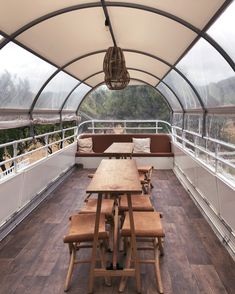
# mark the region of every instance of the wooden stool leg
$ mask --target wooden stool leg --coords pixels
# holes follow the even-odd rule
[[[130,268],[131,264],[131,254],[132,250],[130,242],[126,241],[127,245],[127,253],[125,265],[125,269]],[[125,289],[126,284],[127,280],[127,277],[122,277],[119,285],[119,292],[123,292]]]
[[[100,219],[101,209],[102,199],[102,195],[100,192],[98,195],[97,206],[95,222],[94,237],[92,252],[91,258],[91,262],[89,278],[88,289],[88,293],[92,293],[93,291],[94,275],[94,271],[96,263],[96,254],[98,242],[99,225]]]
[[[101,241],[100,244],[100,253],[101,263],[101,267],[104,269],[106,269],[106,260],[105,251],[105,247],[103,243]],[[111,286],[111,279],[112,278],[108,277],[103,278],[105,279],[105,283],[107,286]]]
[[[162,238],[160,237],[158,237],[158,244],[161,256],[164,256],[164,250],[162,242]]]
[[[159,257],[159,251],[158,244],[155,239],[153,242],[154,249],[154,253],[155,265],[154,263],[156,277],[156,281],[158,286],[159,292],[161,294],[165,293],[163,291],[163,287],[162,283],[160,270]]]
[[[136,285],[138,294],[139,293],[141,293],[141,286],[140,269],[139,256],[138,256],[136,240],[135,231],[134,220],[132,207],[131,198],[131,194],[128,193],[127,195],[129,214],[130,223],[131,237],[131,241],[133,252],[133,257],[135,269]]]
[[[69,245],[70,257],[69,266],[66,278],[64,289],[65,292],[69,290],[71,279],[72,275],[75,262],[76,254],[76,247],[75,245],[70,243],[71,244],[67,244]]]

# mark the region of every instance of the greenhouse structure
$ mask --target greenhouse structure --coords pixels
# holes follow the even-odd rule
[[[0,294],[53,293],[105,293],[228,294],[235,294],[235,0],[146,0],[92,1],[0,0]]]

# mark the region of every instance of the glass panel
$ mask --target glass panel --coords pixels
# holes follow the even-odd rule
[[[185,129],[191,132],[195,132],[196,133],[201,134],[202,124],[202,115],[198,114],[186,114],[185,117]]]
[[[186,109],[194,109],[201,108],[198,100],[195,93],[194,92],[190,86],[175,70],[171,70],[169,74],[164,78],[164,82],[168,84],[174,91],[179,98],[185,110]]]
[[[227,179],[234,185],[235,183],[235,167],[227,165],[227,164],[222,162],[218,162],[217,172],[221,174]],[[233,162],[234,164],[234,160],[233,158]]]
[[[35,109],[42,109],[53,110],[60,109],[64,100],[72,89],[79,81],[67,74],[63,72],[60,72],[53,78],[45,88],[39,97],[35,106]]]
[[[13,43],[9,43],[1,50],[0,55],[0,108],[21,109],[29,109],[36,94],[42,85],[46,80],[56,69],[56,68],[49,64],[17,45]]]
[[[182,128],[183,126],[183,113],[174,113],[173,115],[173,119],[172,123],[174,127],[175,126]]]
[[[76,111],[79,104],[83,98],[91,89],[92,88],[84,84],[80,84],[76,89],[71,95],[67,101],[63,109],[68,110],[74,110]]]
[[[112,90],[108,90],[106,86],[100,86],[95,90],[91,92],[83,102],[79,110],[83,112],[89,116],[95,119],[139,119],[143,120],[148,119],[159,119],[169,121],[170,117],[170,110],[164,98],[153,88],[149,86],[143,85],[128,85],[125,89],[116,91]]]
[[[165,97],[167,99],[173,110],[180,110],[182,109],[176,97],[172,91],[163,83],[161,83],[157,86],[157,90],[158,88],[159,90]]]
[[[195,147],[194,140],[194,135],[187,133],[185,133],[185,145],[186,149],[192,153],[196,152],[195,151],[195,149],[194,145]]]
[[[188,78],[191,81],[198,91],[204,103],[207,108],[211,108],[225,106],[235,105],[235,75],[232,69],[222,56],[206,41],[201,38],[188,53],[179,63],[177,66]]]
[[[227,142],[233,144],[235,144],[235,115],[233,114],[234,115],[229,115],[225,116],[221,115],[208,115],[207,118],[207,136],[215,139]]]
[[[207,32],[210,36],[214,38],[226,51],[235,62],[235,30],[234,31],[235,23],[235,2],[232,2],[231,4],[219,18],[211,27]]]

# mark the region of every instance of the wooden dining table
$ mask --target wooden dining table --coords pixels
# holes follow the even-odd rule
[[[92,255],[88,287],[89,293],[93,293],[93,282],[95,277],[119,276],[122,277],[135,276],[137,291],[139,294],[141,290],[140,273],[140,267],[136,243],[134,222],[131,199],[131,194],[141,194],[142,189],[139,178],[137,167],[135,160],[129,159],[124,160],[108,159],[103,159],[96,171],[86,191],[88,193],[98,193],[96,216],[94,232],[94,238],[92,250]],[[96,268],[96,254],[98,242],[98,232],[100,217],[102,200],[103,196],[110,194],[114,197],[125,193],[127,196],[129,212],[131,233],[131,238],[133,249],[133,254],[134,268],[122,269],[117,268],[117,251],[116,253],[117,247],[116,240],[113,246],[113,265],[112,269]]]
[[[126,159],[127,157],[132,158],[132,154],[134,149],[134,143],[128,142],[115,142],[107,148],[104,152],[105,154],[109,155],[110,158],[114,157],[117,159],[121,158]]]

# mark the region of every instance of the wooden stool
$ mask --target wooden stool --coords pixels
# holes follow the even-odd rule
[[[104,213],[106,217],[112,217],[113,215],[114,204],[114,200],[112,199],[103,199],[102,202],[101,208],[101,212],[103,215]],[[97,205],[97,199],[91,199],[87,200],[85,205],[81,210],[79,213],[83,214],[88,213],[96,213]]]
[[[151,190],[153,187],[152,183],[151,182],[152,173],[153,169],[153,166],[140,166],[138,167],[139,177],[143,190],[143,192],[146,194],[150,194]]]
[[[161,278],[160,268],[159,263],[159,252],[161,256],[164,254],[163,250],[162,239],[165,235],[162,226],[160,218],[160,213],[156,212],[134,212],[133,215],[134,216],[135,232],[137,238],[137,242],[151,242],[153,246],[145,247],[138,247],[137,250],[154,250],[154,259],[146,260],[140,260],[140,263],[154,264],[155,268],[156,280],[158,287],[160,293],[163,293],[163,288]],[[121,232],[121,235],[125,238],[130,239],[131,233],[130,228],[130,224],[129,215],[127,212],[125,219]],[[125,267],[130,269],[131,261],[132,249],[132,245],[130,241],[128,241],[127,250],[127,254]],[[119,291],[123,292],[126,284],[127,278],[123,277],[120,282]]]
[[[91,263],[91,260],[76,260],[76,253],[79,249],[84,248],[92,248],[92,244],[94,236],[95,218],[95,214],[94,213],[90,214],[80,214],[74,215],[70,217],[70,224],[69,233],[64,238],[64,243],[67,243],[69,247],[70,258],[68,270],[65,283],[64,291],[68,291],[70,284],[73,270],[75,264],[82,263]],[[98,235],[99,243],[99,247],[101,266],[104,270],[106,268],[106,264],[104,243],[108,238],[108,234],[105,230],[105,218],[104,214],[101,214],[99,226],[99,231]],[[105,283],[110,286],[110,278],[105,278]],[[85,242],[87,244],[80,244]]]
[[[150,200],[150,195],[146,195],[133,194],[132,196],[131,194],[132,207],[133,211],[154,211],[154,208]],[[126,195],[122,195],[120,196],[119,207],[119,211],[122,212],[128,211],[128,206],[127,197]]]

